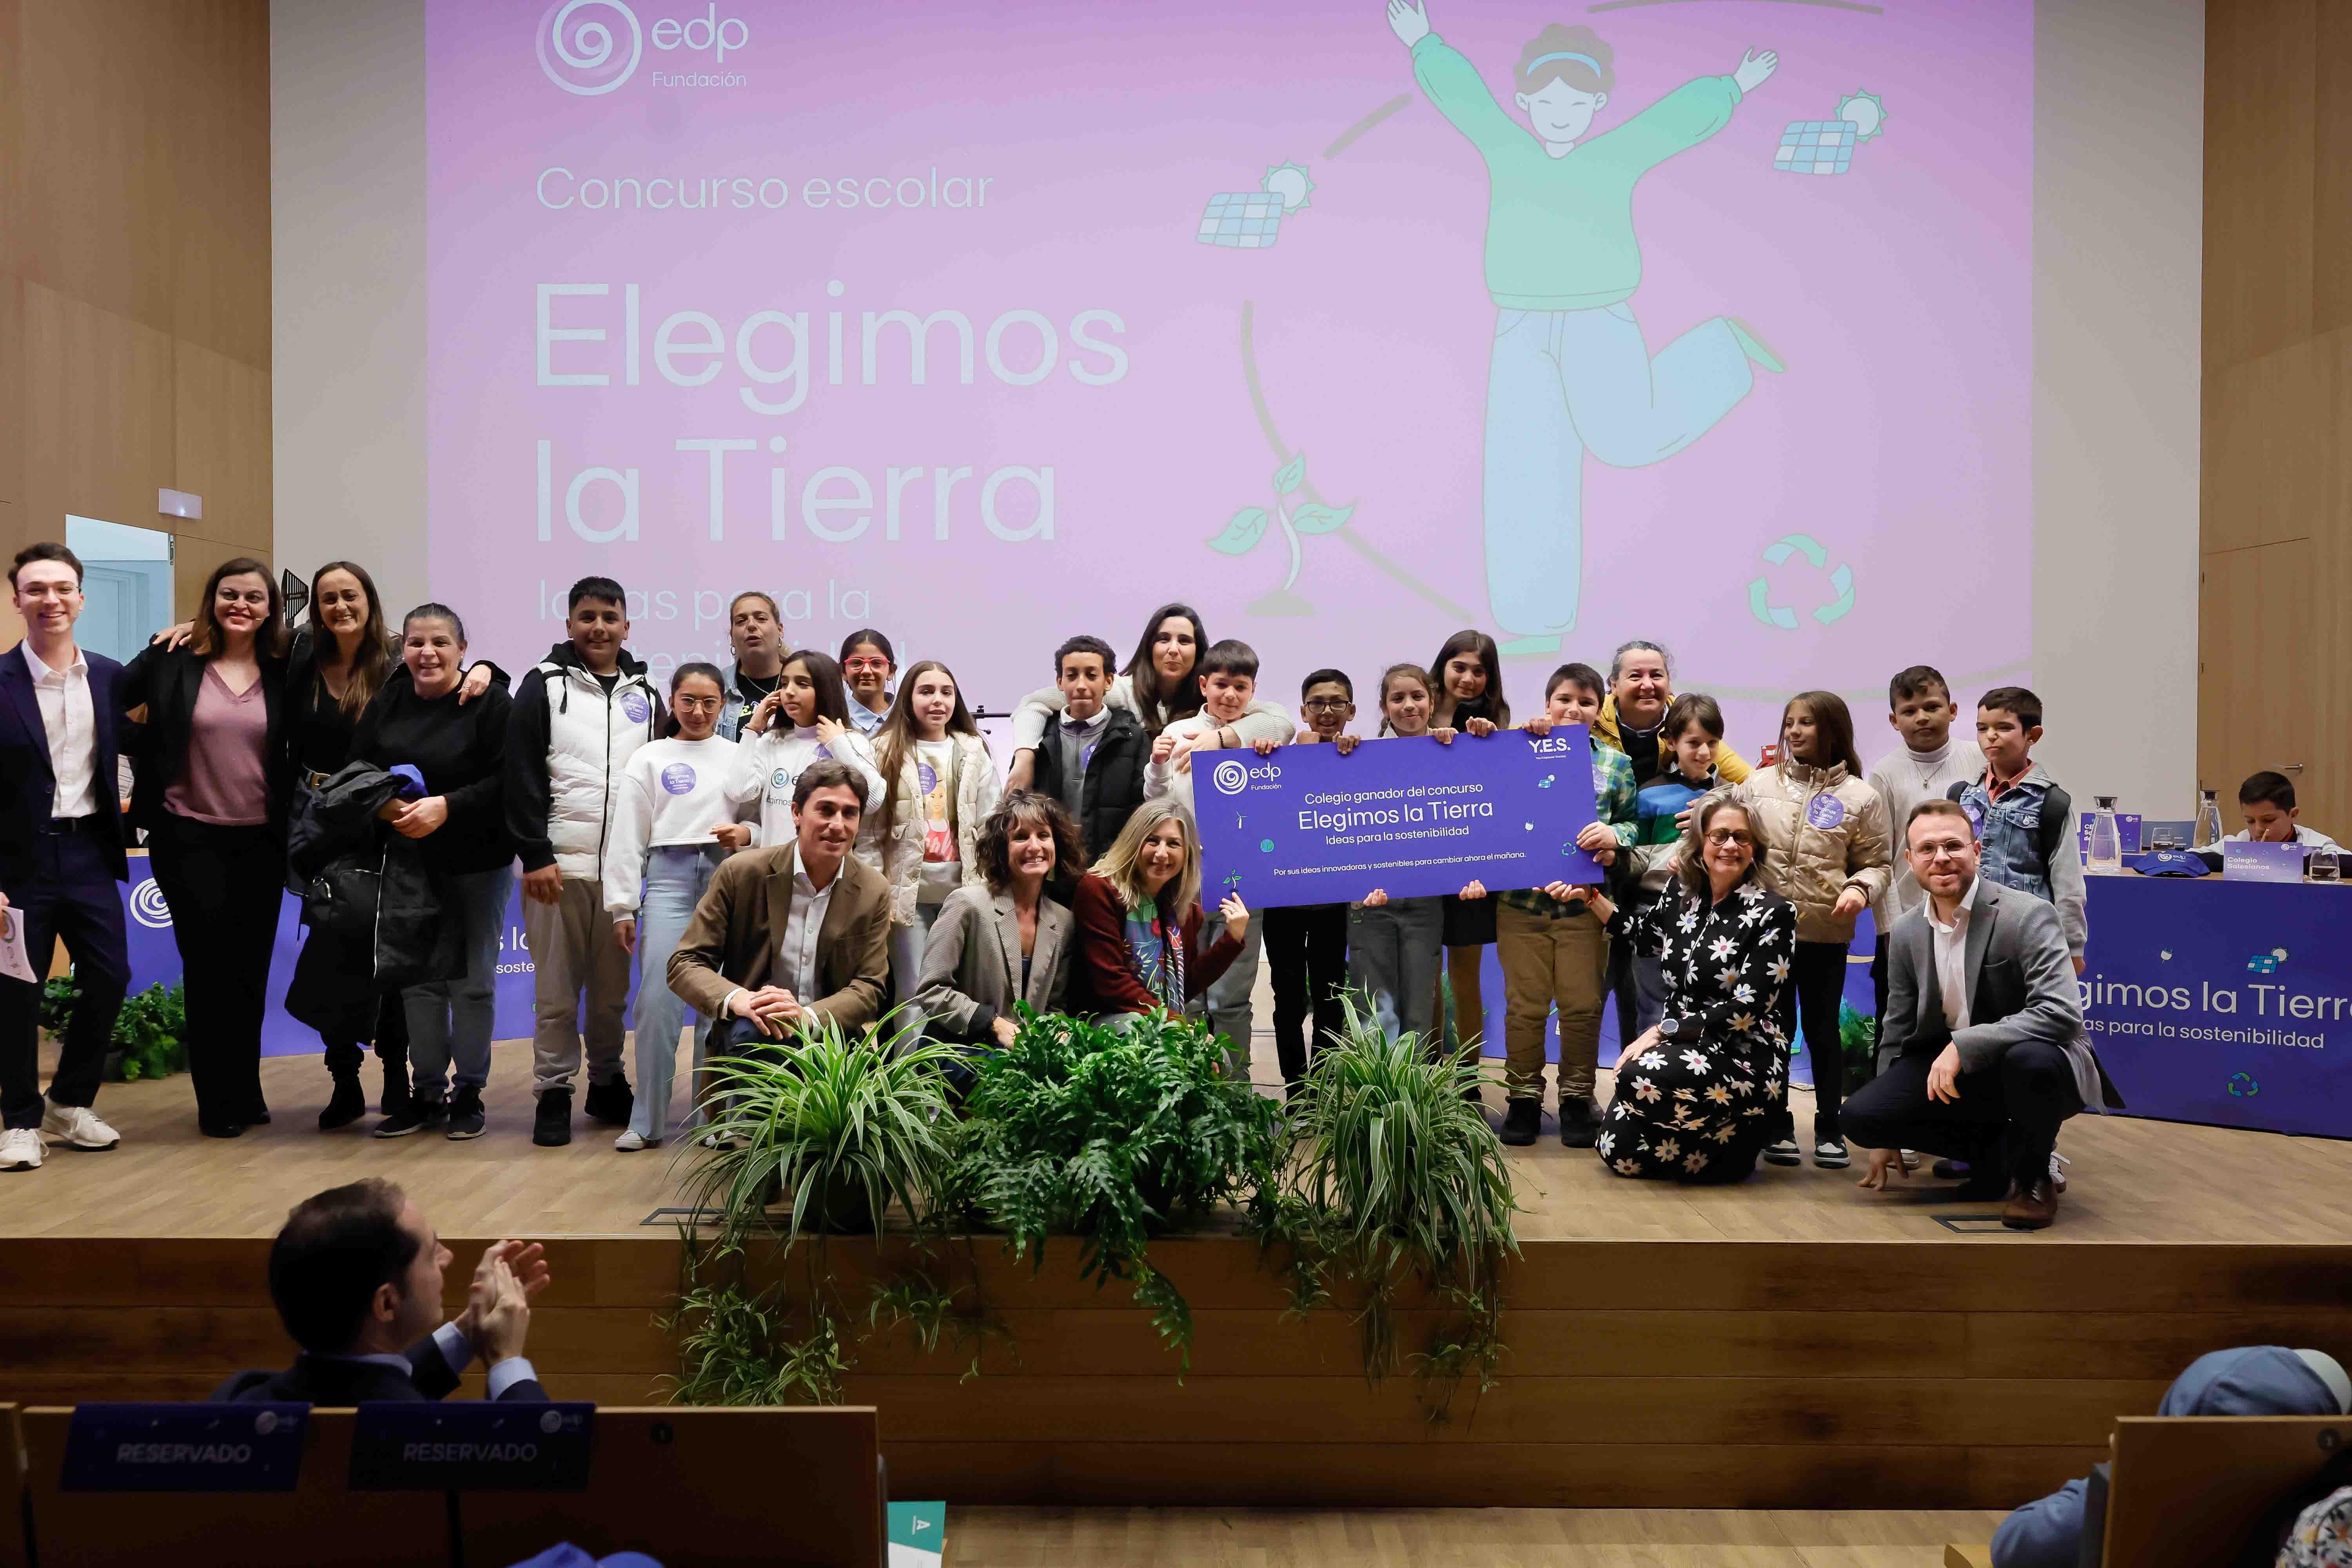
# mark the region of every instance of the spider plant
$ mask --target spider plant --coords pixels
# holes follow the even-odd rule
[[[804,1233],[872,1233],[894,1201],[918,1221],[928,1213],[948,1167],[949,1089],[943,1070],[958,1055],[952,1047],[919,1043],[908,1030],[891,1039],[849,1034],[829,1018],[756,1053],[713,1064],[707,1073],[712,1114],[702,1136],[684,1146],[690,1166],[683,1184],[691,1208],[714,1215],[719,1250],[740,1249],[754,1233],[771,1228],[768,1209],[772,1195],[789,1191],[792,1204],[782,1229],[786,1249]]]
[[[1414,1364],[1443,1394],[1464,1374],[1475,1373],[1483,1392],[1499,1352],[1500,1275],[1506,1257],[1518,1251],[1511,1217],[1517,1207],[1500,1144],[1477,1101],[1465,1098],[1482,1079],[1477,1063],[1450,1055],[1433,1060],[1429,1042],[1411,1032],[1391,1037],[1350,997],[1341,1035],[1318,1056],[1289,1110],[1297,1142],[1286,1184],[1285,1230],[1309,1255],[1298,1266],[1294,1290],[1302,1309],[1322,1298],[1331,1279],[1347,1280],[1367,1292],[1360,1321],[1367,1377],[1377,1384],[1399,1365],[1393,1304],[1402,1282],[1414,1278],[1465,1318],[1441,1329]],[[1445,1399],[1439,1398],[1432,1415],[1442,1419]]]

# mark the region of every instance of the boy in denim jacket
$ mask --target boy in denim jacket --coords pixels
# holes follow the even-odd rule
[[[2076,973],[2083,973],[2087,933],[2086,896],[2074,810],[2069,795],[2030,754],[2043,734],[2042,700],[2026,688],[2004,687],[1987,692],[1978,706],[1977,736],[1987,762],[1984,773],[1975,783],[1951,785],[1948,797],[1958,802],[1977,826],[1983,851],[1979,875],[2002,886],[2035,895],[2056,905]]]

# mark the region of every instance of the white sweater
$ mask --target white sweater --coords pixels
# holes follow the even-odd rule
[[[879,807],[883,785],[868,742],[853,729],[847,729],[832,742],[822,742],[814,727],[789,729],[773,723],[762,735],[745,735],[740,742],[726,793],[730,800],[740,803],[759,801],[759,843],[777,846],[793,837],[792,798],[797,777],[816,761],[830,759],[843,762],[860,776],[866,790],[865,810],[869,813]]]
[[[1874,924],[1883,937],[1897,919],[1920,904],[1923,895],[1905,853],[1907,819],[1912,809],[1928,798],[1945,798],[1950,785],[1973,782],[1985,771],[1984,754],[1971,740],[1950,739],[1939,753],[1916,753],[1899,744],[1872,768],[1869,782],[1886,805],[1894,841],[1892,848],[1893,872],[1887,889],[1873,905]]]
[[[1178,768],[1176,757],[1164,762],[1148,761],[1145,772],[1145,799],[1150,800],[1171,796],[1189,812],[1195,812],[1194,773],[1191,767]],[[1191,718],[1168,724],[1162,734],[1182,741],[1195,741],[1211,736],[1223,725],[1204,711]]]
[[[715,736],[698,742],[671,737],[648,742],[632,753],[618,789],[604,857],[603,886],[605,909],[615,915],[634,916],[640,905],[645,860],[650,848],[672,846],[710,847],[712,829],[723,824],[751,820],[754,815],[748,803],[730,800],[727,788],[739,749],[731,740]]]

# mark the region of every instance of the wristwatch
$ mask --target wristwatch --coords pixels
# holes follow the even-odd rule
[[[1677,1037],[1680,1027],[1680,1020],[1675,1017],[1669,1016],[1662,1019],[1658,1026],[1659,1037],[1663,1039],[1673,1039]]]

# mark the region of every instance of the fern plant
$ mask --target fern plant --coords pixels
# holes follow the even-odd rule
[[[1360,1319],[1366,1377],[1378,1384],[1400,1366],[1394,1306],[1401,1286],[1412,1279],[1459,1313],[1412,1357],[1433,1419],[1444,1419],[1456,1382],[1474,1375],[1482,1393],[1489,1386],[1500,1354],[1500,1278],[1507,1258],[1518,1252],[1511,1217],[1517,1208],[1499,1142],[1477,1101],[1465,1097],[1481,1082],[1477,1063],[1453,1056],[1433,1060],[1427,1041],[1412,1032],[1390,1037],[1349,997],[1342,1036],[1317,1057],[1290,1108],[1296,1145],[1276,1224],[1261,1224],[1261,1235],[1291,1243],[1294,1305],[1302,1310],[1329,1300],[1334,1283],[1351,1285],[1364,1296]]]
[[[125,999],[110,1037],[108,1074],[121,1081],[158,1079],[186,1069],[184,987],[176,984],[167,987],[158,983]],[[49,977],[44,984],[40,1008],[40,1027],[54,1037],[64,1036],[81,1000],[79,982],[68,974]]]
[[[1024,1006],[1015,1041],[979,1063],[951,1183],[958,1202],[984,1224],[1006,1233],[1011,1250],[1042,1262],[1048,1236],[1076,1237],[1083,1278],[1129,1281],[1160,1334],[1188,1365],[1192,1322],[1181,1293],[1147,1260],[1150,1242],[1226,1203],[1271,1206],[1282,1142],[1276,1107],[1226,1070],[1224,1048],[1209,1028],[1181,1017],[1145,1015],[1109,1025],[1060,1015],[1040,1016]]]

